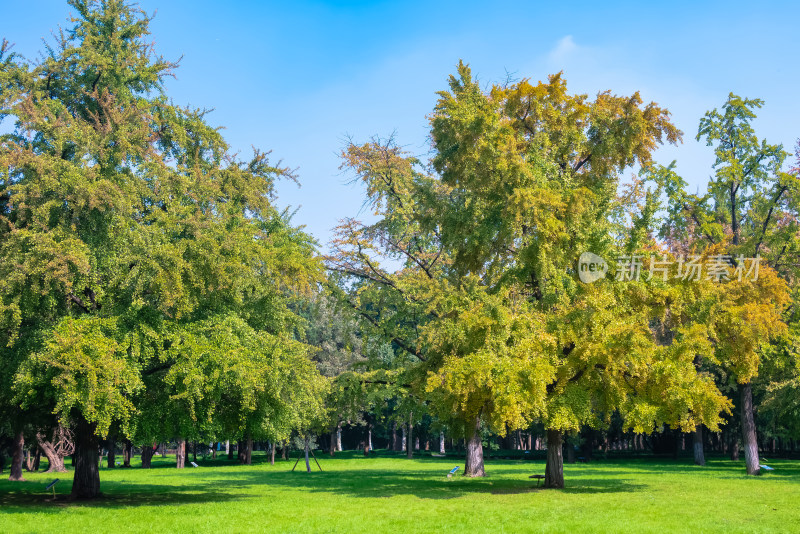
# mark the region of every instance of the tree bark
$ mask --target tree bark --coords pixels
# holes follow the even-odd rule
[[[334,430],[332,430],[330,434],[329,453],[331,457],[335,457],[336,447],[336,434],[337,432],[335,428]]]
[[[108,442],[107,466],[107,468],[115,468],[115,444],[116,446],[115,440],[111,439]]]
[[[336,450],[339,452],[343,451],[342,442],[342,433],[341,422],[340,422],[337,427],[336,434]]]
[[[562,433],[558,430],[547,430],[547,455],[545,475],[545,487],[559,489],[564,488],[563,461],[562,450]]]
[[[240,463],[244,465],[252,465],[252,454],[253,442],[252,437],[248,435],[245,440],[241,441]]]
[[[735,435],[731,437],[730,450],[730,457],[731,461],[739,461],[740,457],[740,443],[737,437]]]
[[[408,433],[406,441],[407,458],[412,460],[413,456],[413,412],[409,413],[408,428]]]
[[[155,451],[151,445],[142,445],[141,456],[141,467],[147,469],[151,468],[151,464],[153,455]]]
[[[270,460],[270,464],[274,466],[275,460],[276,444],[273,440],[271,443]]]
[[[485,473],[480,422],[480,414],[475,419],[474,424],[469,428],[470,434],[467,438],[466,443],[466,448],[465,469],[464,476],[475,477],[484,477]]]
[[[74,474],[71,495],[72,499],[92,499],[100,496],[99,456],[99,441],[95,433],[95,425],[91,424],[81,416],[76,423],[75,433]]]
[[[754,412],[752,396],[752,387],[750,383],[739,385],[741,398],[742,430],[742,434],[745,457],[746,469],[748,475],[759,475],[760,473],[758,450],[758,446],[754,416]]]
[[[702,425],[698,424],[695,429],[693,436],[694,463],[700,466],[704,466],[705,462],[703,446],[703,438]]]
[[[304,448],[305,462],[308,474],[309,473],[311,472],[309,460],[309,439],[307,436],[304,440]]]
[[[125,439],[123,443],[123,467],[130,468],[131,466],[131,462],[133,454],[133,447],[132,443],[129,439]]]
[[[67,472],[64,463],[64,457],[58,453],[53,442],[47,441],[41,433],[37,433],[36,437],[38,446],[48,460],[49,466],[47,472],[51,473],[54,472]]]
[[[32,448],[27,449],[25,467],[28,472],[38,472],[39,468],[40,461],[41,455],[41,451],[38,447]]]
[[[440,432],[439,439],[439,453],[442,454],[446,454],[445,443],[445,437],[443,432]]]
[[[367,446],[369,451],[371,452],[373,449],[372,437],[371,426],[370,427],[368,430],[368,435]]]
[[[177,439],[176,465],[176,468],[181,469],[185,468],[186,452],[186,443],[185,439]]]
[[[393,451],[399,450],[397,448],[398,437],[397,436],[397,424],[395,420],[392,425],[392,432],[391,443],[389,449]]]
[[[567,463],[574,464],[576,461],[574,446],[565,440],[564,445],[565,450],[566,448]]]
[[[22,431],[20,431],[14,436],[12,460],[9,480],[14,481],[24,481],[23,474],[24,446],[24,435]]]

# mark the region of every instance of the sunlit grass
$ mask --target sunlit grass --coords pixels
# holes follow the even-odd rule
[[[800,461],[773,461],[775,471],[755,479],[743,476],[743,463],[710,458],[707,467],[695,467],[690,460],[610,460],[565,466],[566,490],[541,490],[527,476],[544,471],[544,461],[494,460],[487,462],[487,479],[445,478],[448,470],[463,463],[461,459],[423,457],[412,460],[386,453],[367,458],[357,454],[341,453],[334,459],[319,455],[324,472],[306,473],[302,461],[292,473],[293,461],[278,461],[271,467],[261,455],[251,467],[224,460],[200,462],[201,468],[173,469],[174,458],[154,459],[154,469],[101,469],[103,499],[89,503],[68,502],[72,473],[59,475],[56,502],[44,488],[55,476],[42,473],[26,473],[27,483],[0,482],[0,532],[372,532],[654,532],[677,531],[716,532],[800,531]]]

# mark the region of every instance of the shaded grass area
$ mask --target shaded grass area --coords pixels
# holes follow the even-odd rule
[[[487,464],[488,477],[482,479],[446,478],[446,472],[463,460],[425,456],[411,460],[386,452],[366,458],[357,453],[339,453],[336,458],[318,455],[324,471],[305,472],[302,460],[293,473],[294,460],[270,464],[258,454],[253,466],[241,466],[228,460],[200,461],[201,468],[174,469],[174,458],[155,458],[153,469],[129,468],[101,469],[102,499],[86,503],[68,502],[72,474],[26,473],[27,483],[0,482],[0,531],[5,532],[347,532],[383,532],[400,528],[415,532],[735,532],[788,532],[800,530],[800,461],[772,461],[776,470],[757,478],[745,476],[743,463],[712,458],[706,467],[695,467],[690,460],[642,459],[616,459],[564,466],[567,488],[560,491],[539,489],[527,476],[545,471],[543,460],[493,460]],[[55,502],[44,486],[58,476]]]

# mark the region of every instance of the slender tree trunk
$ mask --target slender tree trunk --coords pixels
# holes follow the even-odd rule
[[[141,455],[141,467],[147,469],[151,468],[152,458],[155,451],[151,445],[146,444],[142,446]]]
[[[336,445],[336,437],[337,429],[333,429],[330,434],[329,453],[331,457],[335,457]]]
[[[185,439],[177,439],[176,465],[176,468],[181,469],[185,468],[186,450],[186,443]]]
[[[485,472],[480,422],[480,414],[475,419],[474,424],[469,428],[470,434],[467,438],[466,443],[466,448],[465,469],[464,476],[475,477],[481,477],[485,476]]]
[[[547,430],[547,455],[545,475],[545,487],[559,489],[564,488],[563,461],[562,450],[562,433],[558,430]]]
[[[400,451],[406,451],[407,445],[407,438],[406,427],[404,423],[402,426],[401,424],[401,438]]]
[[[446,454],[445,443],[445,437],[443,432],[440,432],[439,439],[439,453],[442,454]]]
[[[281,454],[283,460],[288,460],[287,449],[287,440],[283,440],[282,443],[282,450]]]
[[[228,455],[228,459],[231,459],[230,452],[230,441],[228,440],[226,440],[225,445],[225,454]]]
[[[409,413],[408,428],[408,433],[406,442],[407,458],[412,460],[413,456],[413,443],[412,439],[413,435],[413,412]]]
[[[754,412],[752,396],[752,387],[750,383],[739,385],[741,400],[742,428],[742,434],[747,474],[750,475],[759,475],[760,473],[757,436],[754,418]]]
[[[339,452],[343,451],[342,444],[342,433],[341,422],[340,422],[337,427],[336,434],[336,450]]]
[[[270,464],[274,466],[275,461],[276,445],[275,441],[271,441],[270,460]]]
[[[307,436],[304,440],[304,446],[305,462],[307,470],[308,473],[312,472],[311,471],[309,460],[309,439]]]
[[[41,453],[40,449],[37,447],[31,448],[27,449],[25,467],[28,472],[38,472],[40,463]]]
[[[703,434],[702,425],[698,424],[695,429],[693,436],[693,441],[694,461],[696,465],[703,466],[705,465],[705,462],[703,446]]]
[[[368,436],[367,445],[368,449],[370,452],[373,451],[372,434],[371,429],[371,425],[370,428],[368,430]]]
[[[24,435],[22,431],[20,431],[14,436],[12,460],[9,480],[14,481],[24,481],[23,474],[24,446]]]
[[[95,425],[88,422],[81,416],[76,423],[75,433],[74,474],[71,495],[72,499],[92,499],[100,496],[100,481],[98,464],[100,459],[99,452],[99,441],[95,433]]]
[[[740,443],[738,438],[734,434],[731,438],[730,447],[730,457],[731,461],[739,461],[740,457]]]

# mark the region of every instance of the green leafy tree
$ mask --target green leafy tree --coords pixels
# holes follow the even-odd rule
[[[14,117],[14,129],[0,139],[0,355],[5,369],[12,368],[13,385],[4,377],[3,400],[30,412],[54,413],[62,424],[74,427],[76,446],[73,497],[87,498],[99,495],[98,438],[117,428],[128,437],[140,428],[144,440],[154,437],[155,419],[170,427],[168,437],[182,438],[238,429],[243,435],[265,424],[279,427],[307,420],[314,407],[307,392],[314,390],[305,348],[291,340],[296,318],[287,305],[295,292],[305,291],[321,275],[311,240],[274,207],[274,181],[293,177],[287,169],[271,164],[264,153],[257,151],[246,161],[232,155],[217,129],[206,123],[205,111],[179,107],[167,101],[162,84],[177,65],[155,55],[147,40],[149,17],[119,0],[73,1],[74,27],[58,34],[42,61],[33,65],[11,56],[4,44],[0,73],[2,117]]]
[[[782,171],[786,155],[781,145],[774,145],[758,138],[751,124],[763,102],[730,94],[722,109],[707,112],[700,122],[697,137],[715,148],[714,172],[703,195],[686,193],[686,183],[675,170],[675,165],[646,167],[642,173],[658,187],[667,200],[659,233],[676,252],[704,251],[715,250],[717,255],[729,255],[732,266],[745,267],[744,258],[760,257],[760,265],[774,271],[793,286],[797,278],[798,255],[797,240],[800,187],[796,174]],[[737,330],[716,339],[716,351],[712,363],[721,367],[723,376],[732,378],[737,385],[747,474],[759,474],[758,445],[752,382],[757,376],[763,353],[758,347],[781,333],[784,324],[772,311],[766,323],[714,324],[715,328]],[[756,314],[765,304],[755,291],[749,299],[744,294],[736,300],[740,320],[749,321],[748,314]],[[760,294],[761,298],[770,298],[776,306],[787,306],[785,289],[774,287],[775,291]]]

